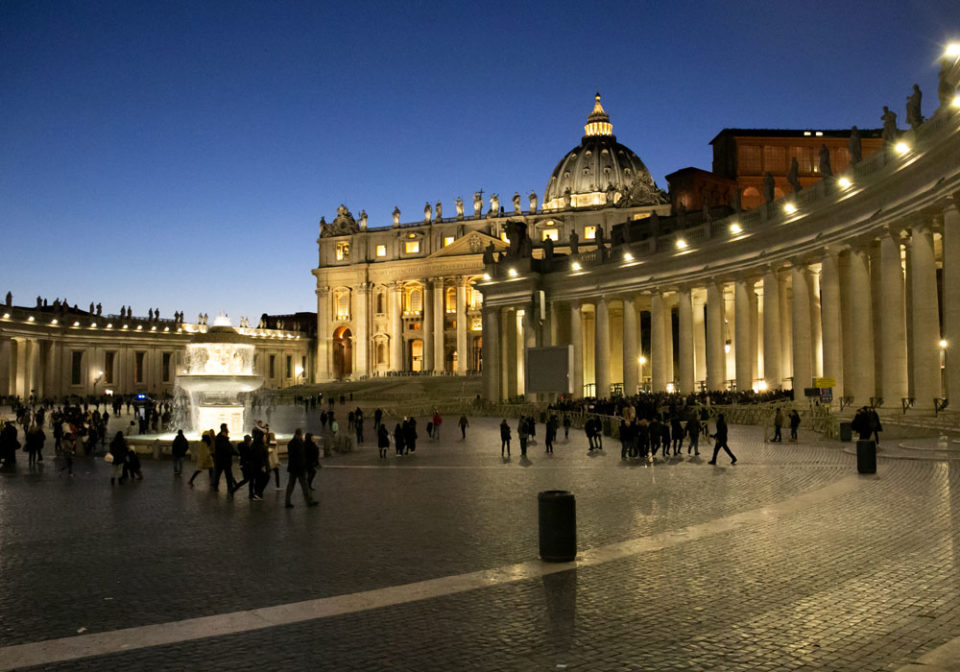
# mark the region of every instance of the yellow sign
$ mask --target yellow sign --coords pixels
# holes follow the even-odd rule
[[[815,388],[832,388],[836,386],[836,382],[835,378],[827,378],[822,377],[818,378],[815,378]]]

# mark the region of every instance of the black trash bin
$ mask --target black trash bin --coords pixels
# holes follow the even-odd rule
[[[577,552],[576,533],[576,511],[574,495],[568,491],[552,490],[538,493],[539,521],[539,552],[542,559],[548,562],[568,562],[574,560]]]
[[[846,442],[852,441],[852,434],[853,434],[851,422],[841,422],[839,426],[840,434],[840,440]]]
[[[857,440],[857,463],[858,473],[863,474],[876,474],[876,443],[872,440],[861,440]]]

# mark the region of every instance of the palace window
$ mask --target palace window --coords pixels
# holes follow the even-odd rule
[[[456,287],[451,287],[446,290],[445,297],[445,313],[456,313],[456,294],[457,290]]]
[[[144,363],[146,352],[140,351],[135,353],[135,375],[134,377],[135,383],[144,383]]]
[[[337,320],[348,320],[350,317],[350,300],[349,290],[345,289],[341,289],[335,291],[334,300],[335,315]]]
[[[104,383],[108,385],[114,384],[114,370],[116,355],[116,351],[105,351],[104,376]]]
[[[386,350],[385,346],[383,342],[378,342],[376,348],[376,364],[381,365],[386,364]]]
[[[272,354],[269,357],[269,370],[268,377],[272,380],[275,376],[275,363],[276,356]]]
[[[285,377],[289,379],[292,377],[292,356],[288,355],[285,358]]]
[[[781,173],[785,173],[787,169],[786,162],[786,148],[781,146],[764,146],[763,150],[764,160],[764,169],[775,174]]]
[[[549,239],[555,242],[559,240],[559,233],[558,229],[554,228],[544,229],[542,232],[542,236],[541,240],[545,241]]]
[[[336,242],[336,260],[341,261],[349,258],[350,250],[350,243],[346,241]]]
[[[386,249],[386,245],[376,245],[376,256],[380,258],[385,257],[387,253]]]
[[[422,310],[422,291],[418,288],[412,288],[404,295],[404,314],[419,314]]]
[[[376,310],[377,314],[381,314],[385,313],[385,294],[382,290],[376,293]]]
[[[82,385],[82,363],[83,351],[72,351],[71,372],[71,385]]]
[[[171,381],[170,371],[171,357],[172,353],[168,352],[164,352],[162,355],[162,363],[161,378],[162,382],[167,383]]]
[[[406,254],[416,254],[420,252],[420,240],[415,240],[413,241],[405,241],[404,246],[404,250]]]
[[[750,145],[739,147],[738,159],[739,165],[739,171],[741,175],[758,175],[762,173],[762,158],[760,146]]]
[[[597,235],[597,226],[586,226],[584,229],[584,239],[588,240],[592,240],[596,239]]]

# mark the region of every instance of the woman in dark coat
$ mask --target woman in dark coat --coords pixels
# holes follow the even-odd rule
[[[384,424],[379,424],[377,427],[379,456],[381,458],[386,458],[389,445],[389,432]]]

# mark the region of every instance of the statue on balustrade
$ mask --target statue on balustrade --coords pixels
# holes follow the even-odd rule
[[[798,177],[799,167],[797,158],[793,156],[787,175],[787,180],[795,193],[802,190],[802,186],[799,181]]]
[[[572,230],[569,237],[569,243],[570,251],[571,255],[577,255],[579,251],[579,237],[575,230]]]
[[[5,298],[6,306],[11,307],[12,307],[12,292],[8,291]]]
[[[430,224],[433,212],[432,207],[429,202],[426,201],[424,209],[424,223]]]
[[[897,115],[886,106],[883,106],[883,113],[880,119],[883,121],[882,136],[883,141],[886,146],[892,146],[896,141],[899,132],[896,125]]]
[[[393,223],[393,227],[399,227],[400,223],[400,217],[401,213],[398,207],[396,205],[392,214]]]
[[[762,190],[765,203],[772,203],[775,199],[775,181],[771,171],[766,171],[762,183]]]
[[[95,311],[95,306],[94,302],[90,302],[88,313],[91,315],[93,315]]]
[[[515,192],[512,199],[513,206],[513,210],[514,214],[519,214],[522,212],[521,205],[521,198],[518,192]]]
[[[537,194],[532,189],[529,195],[529,201],[530,213],[536,213],[538,208],[538,199]]]
[[[464,204],[462,198],[458,196],[455,203],[456,211],[456,216],[458,220],[462,220],[464,217]]]
[[[362,209],[359,214],[360,218],[360,230],[366,230],[367,228],[368,220],[368,216],[366,212]]]
[[[442,220],[442,203],[438,200],[435,207],[436,221],[439,222]]]
[[[824,180],[833,176],[830,158],[829,150],[825,144],[821,144],[818,154],[818,167],[820,175]]]
[[[102,316],[102,304],[97,302],[96,307],[96,315],[98,316]]]
[[[498,217],[500,213],[500,202],[498,194],[494,193],[490,199],[490,208],[488,216],[493,217]]]
[[[852,126],[850,136],[847,147],[850,159],[850,166],[856,165],[862,161],[862,145],[859,131],[857,126]]]
[[[474,217],[479,218],[481,217],[483,201],[480,192],[475,192],[473,198]]]
[[[548,236],[543,242],[542,244],[544,251],[544,257],[549,260],[554,258],[554,246],[553,239]]]
[[[914,83],[912,94],[907,97],[906,110],[906,116],[907,122],[914,131],[921,125],[924,120],[921,109],[922,93],[918,85]]]

